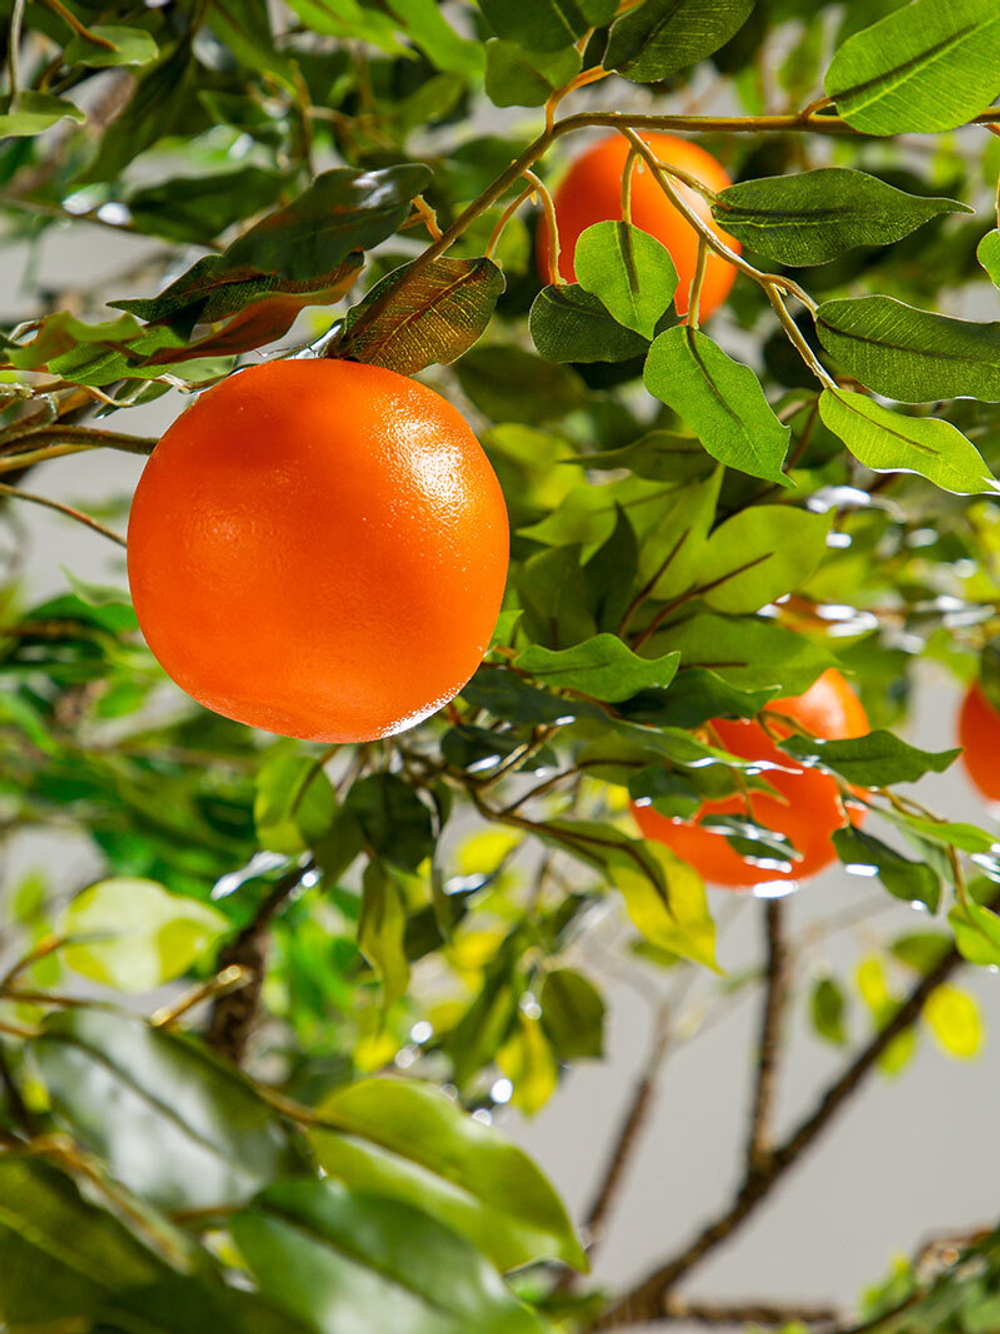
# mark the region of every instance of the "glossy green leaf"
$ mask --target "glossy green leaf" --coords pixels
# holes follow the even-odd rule
[[[871,26],[848,38],[838,49],[826,73],[823,90],[836,101],[838,111],[856,130],[875,135],[942,132],[961,126],[991,104],[1000,91],[1000,14],[992,0],[913,0]]]
[[[360,824],[366,844],[378,855],[407,871],[415,871],[434,848],[434,836],[431,812],[410,785],[397,775],[384,772],[370,775],[353,784],[346,798],[346,806],[355,816]]]
[[[522,651],[515,660],[515,666],[551,688],[575,690],[585,695],[609,702],[625,700],[645,689],[666,688],[674,678],[680,654],[672,653],[656,659],[640,658],[616,635],[604,633],[566,650],[555,651],[536,645]]]
[[[23,90],[18,95],[16,106],[12,106],[11,97],[0,98],[0,136],[29,137],[42,133],[66,117],[81,124],[85,119],[85,113],[72,102],[52,95]]]
[[[87,887],[71,901],[62,919],[61,932],[71,941],[61,953],[66,966],[89,979],[129,992],[148,992],[187,971],[229,927],[228,919],[213,907],[190,898],[172,894],[155,881],[117,877]]]
[[[604,66],[637,83],[654,83],[667,78],[712,54],[732,38],[744,24],[752,11],[754,0],[646,0],[624,13],[612,27],[604,60]]]
[[[561,284],[543,287],[533,302],[529,318],[531,336],[540,355],[550,362],[616,362],[642,355],[649,345],[644,338],[616,321],[598,298],[576,284]]]
[[[365,869],[362,886],[362,902],[358,928],[358,946],[378,975],[382,985],[382,1007],[386,1010],[405,994],[409,979],[409,965],[404,944],[407,921],[406,905],[399,885],[391,869],[377,860],[371,860]]]
[[[258,1293],[239,1290],[216,1282],[211,1278],[206,1281],[185,1275],[175,1274],[154,1285],[130,1288],[109,1300],[97,1313],[93,1327],[87,1334],[192,1334],[194,1322],[215,1334],[281,1334],[308,1334],[309,1327],[271,1304]]]
[[[337,1183],[301,1179],[277,1182],[231,1220],[234,1238],[262,1291],[322,1334],[339,1334],[348,1327],[378,1334],[465,1334],[470,1328],[489,1334],[541,1334],[542,1323],[513,1297],[496,1272],[467,1241],[430,1216],[404,1202],[355,1193]]]
[[[179,241],[204,242],[216,237],[233,224],[243,220],[272,205],[287,186],[287,179],[279,173],[243,163],[238,170],[216,174],[187,177],[173,177],[161,183],[143,186],[127,195],[125,201],[131,217],[131,225],[144,233]]]
[[[638,567],[638,545],[634,529],[627,515],[619,509],[614,528],[608,538],[583,565],[583,573],[587,605],[598,631],[616,633],[620,627],[632,598]]]
[[[827,976],[820,979],[813,988],[810,1003],[811,1020],[814,1031],[825,1040],[835,1046],[843,1046],[847,1044],[848,1038],[844,1020],[846,1005],[846,999],[840,985],[831,977]]]
[[[499,37],[515,43],[531,51],[553,52],[572,45],[589,29],[608,23],[616,12],[616,0],[479,0],[479,5],[488,22]]]
[[[444,257],[427,264],[412,281],[406,278],[413,265],[405,265],[382,278],[346,316],[343,336],[336,349],[339,355],[411,375],[434,363],[448,364],[464,354],[482,336],[505,284],[502,271],[488,258],[456,259]]]
[[[91,67],[122,65],[136,66],[147,64],[158,57],[158,47],[152,35],[142,28],[110,25],[93,25],[88,28],[88,32],[104,41],[94,42],[79,34],[74,35],[64,49],[63,58],[67,65],[81,65]],[[111,43],[111,47],[105,46],[103,42]]]
[[[294,857],[312,847],[329,831],[335,813],[336,801],[332,785],[316,757],[287,751],[282,745],[270,754],[258,771],[254,804],[254,819],[261,845],[268,850]]]
[[[895,897],[910,903],[922,903],[933,913],[937,911],[941,895],[940,881],[931,866],[921,862],[910,860],[872,835],[860,829],[848,826],[833,833],[833,842],[840,860],[847,866],[874,868],[886,889]]]
[[[404,25],[407,36],[428,58],[437,69],[464,75],[481,77],[483,65],[482,49],[478,42],[462,37],[451,25],[436,0],[387,0],[387,7],[395,18]],[[366,8],[366,16],[372,15],[372,11]]]
[[[562,968],[547,973],[539,994],[542,1026],[560,1059],[568,1061],[589,1058],[599,1059],[603,1054],[605,1003],[592,981],[578,971]]]
[[[309,1134],[323,1169],[355,1190],[380,1194],[425,1210],[444,1225],[465,1236],[504,1271],[544,1257],[559,1258],[576,1268],[585,1269],[585,1258],[563,1206],[545,1177],[522,1150],[506,1142],[496,1130],[475,1120],[435,1088],[417,1081],[385,1078],[361,1081],[331,1094],[319,1107],[325,1124]]]
[[[756,611],[776,598],[791,592],[808,579],[823,559],[831,516],[783,505],[757,505],[745,509],[722,524],[714,531],[697,564],[697,589],[703,601],[714,610],[731,613]]]
[[[677,674],[663,703],[661,719],[663,725],[695,729],[713,718],[753,718],[765,707],[778,691],[778,685],[756,690],[741,690],[726,681],[716,672],[706,668],[688,667]]]
[[[476,407],[492,420],[536,425],[562,417],[582,404],[588,396],[585,387],[577,374],[568,367],[556,365],[515,346],[492,345],[488,348],[474,348],[455,364],[460,386]]]
[[[1000,490],[999,486],[976,447],[950,422],[929,418],[908,417],[892,411],[860,394],[841,389],[824,389],[819,399],[819,411],[823,423],[844,441],[851,453],[865,466],[875,471],[901,471],[917,473],[944,489],[959,494],[972,494]]]
[[[1000,916],[970,898],[966,903],[957,903],[949,912],[949,923],[954,933],[956,946],[963,957],[970,962],[984,967],[1000,967]]]
[[[836,772],[852,783],[870,787],[890,786],[902,782],[914,782],[928,773],[942,773],[951,766],[961,753],[960,749],[932,753],[913,747],[888,731],[876,730],[859,737],[831,740],[794,735],[779,743],[781,748],[804,763],[817,763]]]
[[[575,544],[567,546],[548,548],[536,553],[524,562],[516,577],[517,592],[524,612],[522,624],[528,635],[536,642],[556,649],[591,639],[597,632],[596,621],[587,606],[586,581],[581,564],[581,550]]]
[[[949,397],[970,396],[993,402],[1000,401],[1000,322],[977,323],[917,309],[886,295],[827,301],[818,308],[816,328],[822,344],[851,375],[876,392],[903,402],[930,402]]]
[[[553,52],[531,51],[516,43],[497,39],[490,39],[485,46],[486,67],[485,74],[485,87],[488,98],[498,107],[543,105],[555,89],[563,87],[579,72],[581,63],[580,55],[572,45]]]
[[[732,360],[705,334],[681,325],[660,335],[651,346],[644,373],[644,382],[651,393],[679,414],[714,458],[747,474],[788,486],[782,470],[791,430],[778,421],[765,397],[758,378],[751,369]]]
[[[768,621],[749,618],[732,619],[711,614],[699,614],[657,634],[649,644],[657,652],[678,648],[682,654],[682,668],[697,667],[710,669],[728,684],[742,690],[754,691],[777,685],[783,694],[802,694],[826,668],[833,665],[833,659],[820,644]]]
[[[986,234],[981,241],[977,249],[977,257],[980,264],[996,287],[1000,287],[1000,231],[994,230]]]
[[[30,1044],[58,1118],[69,1124],[78,1140],[103,1158],[114,1177],[138,1195],[166,1209],[205,1209],[241,1203],[279,1174],[295,1171],[301,1165],[281,1122],[245,1079],[230,1067],[219,1064],[191,1039],[148,1026],[138,1019],[96,1009],[80,1009],[49,1016],[39,1037]]]
[[[940,214],[973,212],[968,205],[950,199],[910,195],[866,173],[846,168],[823,168],[816,170],[741,182],[722,191],[712,213],[724,228],[768,263],[801,266],[824,264],[859,246],[884,246],[897,241]]]
[[[959,1059],[968,1060],[978,1056],[985,1041],[985,1031],[979,1005],[972,995],[951,985],[943,984],[934,989],[923,1008],[922,1019],[946,1053]]]
[[[82,1198],[73,1180],[40,1157],[7,1152],[0,1157],[0,1291],[0,1312],[14,1328],[35,1327],[92,1315],[104,1305],[110,1295],[135,1286],[153,1283],[169,1272],[165,1264],[133,1237],[116,1217]]]
[[[619,324],[651,340],[663,316],[670,310],[678,281],[676,269],[669,252],[657,239],[639,228],[621,221],[603,221],[588,227],[578,238],[574,254],[574,270],[578,282],[584,290],[594,295]]]
[[[604,717],[599,708],[584,701],[569,699],[535,687],[515,674],[502,668],[482,666],[460,693],[463,698],[475,708],[484,708],[497,718],[530,724],[554,724],[570,722],[581,716]]]

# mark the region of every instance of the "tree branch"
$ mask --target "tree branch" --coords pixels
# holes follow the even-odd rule
[[[894,1040],[917,1022],[931,993],[965,962],[954,945],[931,971],[916,984],[905,1001],[822,1096],[813,1111],[805,1117],[783,1143],[769,1154],[762,1169],[749,1172],[732,1205],[671,1259],[650,1274],[614,1304],[591,1326],[592,1330],[612,1329],[664,1317],[669,1292],[716,1248],[729,1238],[766,1198],[783,1175],[815,1141],[862,1082]],[[1000,908],[1000,893],[987,905],[993,912]]]
[[[795,1323],[818,1328],[835,1329],[839,1318],[837,1311],[830,1307],[755,1301],[728,1304],[674,1299],[668,1302],[663,1313],[664,1319],[716,1327],[753,1325],[780,1327]]]
[[[747,1155],[747,1174],[760,1170],[764,1166],[770,1147],[770,1126],[776,1090],[777,1069],[788,997],[788,952],[784,934],[784,902],[779,899],[768,899],[765,904],[766,964],[766,986],[759,1041],[757,1071]]]
[[[268,929],[275,916],[309,871],[316,867],[311,856],[305,863],[295,867],[275,883],[260,904],[254,917],[220,953],[217,962],[217,972],[220,977],[230,969],[239,968],[241,978],[246,978],[238,988],[217,997],[212,1007],[206,1038],[208,1045],[237,1065],[241,1063],[258,1021],[268,941]]]

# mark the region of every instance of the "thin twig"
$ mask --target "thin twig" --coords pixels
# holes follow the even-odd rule
[[[764,906],[766,945],[766,985],[759,1042],[756,1080],[747,1153],[747,1173],[759,1171],[765,1165],[769,1147],[771,1121],[776,1091],[777,1073],[783,1026],[788,998],[788,952],[785,940],[785,905],[781,899],[768,899]]]
[[[125,539],[93,518],[71,507],[51,499],[0,482],[0,494],[30,502],[58,512],[79,522],[112,541],[121,547],[126,548]]]
[[[815,1306],[773,1302],[751,1301],[724,1304],[704,1301],[687,1302],[676,1298],[667,1304],[663,1314],[664,1319],[716,1327],[755,1325],[778,1327],[795,1324],[819,1328],[835,1327],[839,1318],[836,1310],[826,1306]]]

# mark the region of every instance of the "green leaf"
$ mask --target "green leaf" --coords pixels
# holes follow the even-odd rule
[[[778,685],[783,695],[802,694],[827,667],[834,665],[834,660],[821,645],[769,621],[745,617],[733,619],[710,614],[700,614],[657,634],[650,641],[650,648],[659,651],[678,649],[682,652],[682,668],[698,667],[711,669],[727,684],[741,690],[752,691]]]
[[[986,967],[1000,967],[1000,916],[986,907],[969,898],[965,903],[956,903],[949,913],[949,923],[954,933],[956,946],[963,957],[969,962]]]
[[[826,168],[789,175],[741,182],[722,191],[712,209],[717,222],[769,264],[799,266],[821,265],[859,246],[884,246],[897,241],[940,214],[975,212],[968,205],[950,199],[910,195],[860,171],[843,168]]]
[[[667,78],[713,54],[736,34],[746,21],[753,8],[754,0],[646,0],[621,16],[611,29],[603,64],[633,82],[654,83]]]
[[[710,338],[686,325],[661,333],[650,348],[643,379],[649,392],[675,410],[696,434],[708,452],[719,461],[751,475],[783,485],[790,485],[782,470],[791,430],[777,420],[752,369],[730,359]]]
[[[542,1026],[560,1059],[567,1061],[591,1058],[598,1059],[603,1056],[605,1005],[601,995],[589,979],[573,969],[556,969],[546,974],[539,996]]]
[[[399,24],[390,16],[361,4],[358,0],[291,0],[291,7],[307,27],[316,33],[348,40],[361,40],[392,54],[406,54],[407,48],[397,35]]]
[[[550,362],[617,362],[641,355],[649,348],[646,339],[616,321],[597,297],[590,294],[577,284],[561,283],[544,287],[536,297],[530,309],[529,326],[531,336],[540,355]]]
[[[1000,231],[994,230],[986,234],[981,241],[977,249],[977,259],[996,287],[1000,287]]]
[[[924,904],[932,913],[936,913],[940,903],[941,886],[937,876],[929,865],[908,859],[872,835],[850,826],[835,831],[832,837],[839,858],[847,866],[875,867],[884,887],[895,897],[910,903],[918,902]]]
[[[130,1289],[110,1299],[98,1312],[90,1334],[192,1334],[194,1320],[213,1334],[289,1334],[308,1334],[308,1327],[269,1303],[259,1293],[240,1291],[213,1281],[212,1275],[205,1282],[185,1275],[175,1274],[157,1284]]]
[[[635,532],[627,515],[619,509],[614,529],[607,539],[583,566],[587,606],[592,615],[598,631],[615,632],[621,624],[631,598],[638,566],[638,547]]]
[[[488,22],[499,37],[517,44],[531,51],[554,52],[574,44],[589,28],[602,26],[611,21],[617,7],[617,0],[479,0],[479,5]]]
[[[468,351],[485,330],[505,283],[503,273],[489,258],[465,259],[440,258],[425,266],[414,280],[403,282],[413,265],[405,265],[384,276],[346,316],[342,340],[337,347],[337,354],[411,375],[434,363],[449,364]]]
[[[27,1326],[51,1328],[53,1322],[89,1316],[101,1308],[110,1295],[135,1286],[153,1283],[169,1271],[161,1260],[144,1248],[112,1214],[83,1199],[72,1180],[40,1157],[7,1152],[0,1157],[0,1253],[0,1308],[6,1321],[19,1330]]]
[[[648,432],[632,443],[619,448],[577,456],[564,462],[588,468],[613,470],[627,468],[640,478],[656,481],[682,482],[700,479],[713,470],[716,465],[697,439],[665,430],[657,429]]]
[[[449,23],[435,0],[387,0],[389,11],[404,25],[407,35],[437,69],[463,75],[482,78],[483,52],[478,42],[461,37]],[[371,15],[371,11],[365,9],[365,15]]]
[[[522,565],[516,576],[516,587],[524,612],[522,624],[527,633],[536,643],[547,644],[554,648],[588,640],[596,634],[596,622],[587,607],[587,584],[580,562],[581,553],[579,547],[573,545],[545,549],[534,554]]]
[[[485,73],[485,87],[488,98],[498,107],[543,105],[555,89],[563,87],[580,71],[581,56],[572,45],[551,53],[527,50],[516,43],[492,38],[485,45],[486,68]]]
[[[191,898],[172,894],[154,881],[121,877],[102,881],[83,890],[72,900],[63,917],[61,931],[71,941],[61,955],[69,968],[90,979],[128,992],[148,992],[185,972],[229,927],[228,919],[216,909]]]
[[[831,516],[783,505],[756,505],[742,510],[714,530],[697,563],[697,589],[703,601],[714,610],[731,613],[756,611],[780,596],[793,591],[812,575],[823,560]]]
[[[668,250],[652,235],[623,221],[604,221],[589,227],[578,238],[574,255],[574,270],[580,286],[597,298],[618,323],[650,340],[654,338],[659,321],[670,310],[678,281],[676,269]]]
[[[261,846],[270,851],[294,857],[313,847],[329,830],[334,817],[336,802],[332,784],[315,757],[296,753],[280,745],[268,756],[258,772],[254,805],[254,819]]]
[[[379,1334],[465,1334],[472,1329],[488,1334],[542,1334],[542,1323],[508,1291],[497,1273],[468,1242],[419,1209],[401,1201],[357,1194],[336,1183],[302,1179],[277,1182],[231,1220],[236,1244],[265,1295],[308,1322],[319,1334],[340,1334],[347,1328]]]
[[[69,1124],[78,1140],[105,1160],[113,1176],[138,1195],[165,1209],[207,1209],[241,1203],[279,1174],[297,1171],[301,1164],[280,1121],[249,1084],[233,1068],[219,1064],[191,1039],[149,1026],[131,1017],[95,1009],[79,1009],[47,1017],[41,1036],[29,1044],[41,1071],[56,1115]]]
[[[200,243],[213,239],[233,224],[243,220],[272,205],[287,186],[287,179],[279,173],[243,163],[238,170],[209,175],[171,178],[158,184],[144,186],[129,193],[125,199],[131,218],[131,225],[144,233],[173,240]]]
[[[492,345],[487,348],[474,348],[456,363],[456,372],[462,389],[476,407],[492,420],[536,425],[559,418],[583,404],[587,396],[586,389],[578,375],[568,367],[558,366],[513,345]]]
[[[856,129],[866,134],[932,133],[953,129],[967,122],[990,105],[1000,91],[1000,13],[992,0],[914,0],[847,40],[838,48],[825,76],[824,91],[835,100],[838,112]]]
[[[562,1203],[542,1173],[522,1150],[506,1142],[493,1127],[483,1125],[430,1085],[411,1080],[380,1078],[361,1081],[328,1095],[318,1110],[325,1124],[310,1131],[310,1139],[325,1171],[358,1191],[377,1193],[422,1209],[469,1240],[504,1271],[544,1258],[555,1258],[583,1271],[587,1263]]]
[[[387,1011],[406,991],[409,979],[409,967],[404,942],[407,920],[406,905],[393,871],[378,860],[370,860],[363,875],[361,912],[358,927],[358,946],[380,978],[382,985],[382,1008]]]
[[[935,931],[918,931],[904,934],[893,941],[889,949],[893,957],[910,967],[922,976],[926,976],[934,970],[949,951],[952,943],[947,933]]]
[[[534,687],[513,673],[501,668],[482,666],[461,692],[461,697],[473,707],[486,709],[498,719],[529,724],[554,724],[570,722],[581,716],[604,718],[603,712],[596,706],[577,700],[571,700]]]
[[[820,304],[815,322],[821,343],[851,375],[876,392],[904,402],[932,402],[944,398],[970,396],[993,402],[1000,401],[1000,322],[978,323],[920,310],[886,295],[834,300]]]
[[[142,28],[107,25],[93,25],[88,28],[88,32],[112,44],[110,49],[101,43],[92,42],[81,34],[75,34],[64,48],[63,59],[67,65],[81,65],[89,67],[97,67],[117,65],[145,65],[158,57],[158,46],[150,34]]]
[[[267,0],[213,0],[206,14],[207,25],[216,38],[227,48],[240,66],[263,74],[281,85],[291,94],[296,90],[296,78],[289,56],[276,50]]]
[[[515,667],[546,683],[550,688],[576,690],[585,695],[612,703],[627,699],[645,689],[665,689],[674,678],[680,654],[674,653],[655,659],[640,658],[615,635],[605,632],[564,651],[553,651],[535,644],[521,652],[515,661]]]
[[[962,1060],[972,1059],[979,1054],[985,1040],[985,1031],[978,1002],[971,994],[945,983],[934,989],[926,1001],[922,1014],[922,1019],[946,1053]]]
[[[359,821],[367,845],[378,855],[407,871],[416,871],[425,858],[433,854],[435,840],[431,812],[410,785],[397,775],[384,772],[370,775],[353,784],[344,803]]]
[[[85,113],[71,102],[52,95],[23,90],[18,93],[16,106],[12,106],[12,100],[9,96],[0,98],[0,137],[29,137],[42,133],[66,117],[81,124],[85,119]]]
[[[959,494],[975,494],[1000,490],[999,486],[976,447],[950,422],[928,418],[909,417],[893,412],[863,395],[845,390],[824,388],[819,399],[820,417],[829,430],[841,438],[858,461],[874,471],[904,471],[922,475],[943,489]]]
[[[631,847],[639,851],[635,858],[620,850],[612,859],[611,879],[624,896],[626,909],[634,925],[651,944],[718,971],[715,955],[715,927],[709,912],[704,885],[699,874],[662,844],[650,841],[632,842]]]
[[[846,999],[840,985],[831,977],[824,977],[817,982],[812,992],[810,1007],[813,1028],[818,1035],[833,1045],[842,1046],[847,1045],[848,1037],[844,1022]]]
[[[760,690],[746,691],[735,688],[715,672],[704,668],[687,667],[676,676],[664,701],[661,713],[661,724],[694,730],[713,718],[753,718],[764,709],[780,688],[777,684]]]
[[[943,773],[961,754],[960,748],[934,753],[915,748],[888,731],[876,730],[859,737],[831,740],[794,735],[779,743],[782,749],[807,765],[818,764],[839,774],[852,783],[867,787],[889,786],[902,782],[914,782],[928,773]]]

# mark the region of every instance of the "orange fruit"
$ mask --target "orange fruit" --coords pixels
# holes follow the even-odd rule
[[[239,372],[202,394],[169,428],[145,466],[132,504],[128,533],[129,581],[140,626],[153,653],[178,686],[212,710],[252,726],[310,740],[349,743],[392,735],[425,718],[455,696],[478,666],[497,620],[508,568],[508,521],[501,487],[479,443],[458,411],[430,388],[387,369],[330,359],[276,360]]]
[[[761,726],[752,720],[713,720],[711,726],[724,749],[745,759],[771,761],[792,772],[766,771],[763,776],[780,795],[756,792],[705,802],[690,822],[665,816],[650,807],[631,807],[644,837],[662,842],[714,884],[739,889],[776,881],[800,881],[818,873],[837,857],[830,835],[847,822],[836,782],[830,775],[802,766],[777,747]],[[870,730],[862,703],[838,670],[829,668],[803,695],[774,701],[768,708],[798,721],[809,732],[826,740],[862,736]],[[748,862],[729,844],[725,835],[702,828],[704,818],[722,814],[750,819],[755,823],[786,835],[802,857],[787,871]],[[775,728],[787,736],[792,729]]]
[[[621,220],[621,181],[630,147],[623,135],[613,134],[598,141],[572,163],[553,195],[560,245],[559,273],[568,281],[574,281],[574,257],[577,240],[585,229],[601,221]],[[633,223],[660,241],[671,254],[679,279],[675,300],[678,314],[686,315],[690,285],[695,272],[699,239],[697,233],[668,199],[641,158],[633,167],[631,210]],[[730,178],[717,160],[695,143],[667,134],[648,132],[640,136],[659,159],[686,171],[717,193],[731,184]],[[736,277],[736,268],[713,252],[709,256],[698,312],[704,320],[725,300]],[[698,191],[676,179],[672,180],[681,197],[738,253],[740,244],[714,223],[709,203]],[[540,272],[545,276],[548,230],[544,217],[539,229],[537,254]]]
[[[964,697],[959,716],[959,741],[963,749],[963,764],[972,783],[989,801],[1000,801],[1000,715],[992,706],[979,683],[974,682]]]

